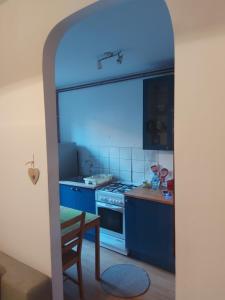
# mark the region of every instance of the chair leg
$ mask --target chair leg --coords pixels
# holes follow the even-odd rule
[[[77,263],[78,282],[79,289],[80,299],[83,299],[84,298],[83,287],[82,271],[81,263],[79,260]]]

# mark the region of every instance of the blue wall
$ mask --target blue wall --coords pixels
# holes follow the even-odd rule
[[[80,145],[96,145],[125,147],[129,146],[136,147],[142,147],[142,94],[143,80],[133,80],[120,83],[101,86],[63,93],[59,96],[60,128],[60,134],[62,142],[73,141]]]
[[[59,94],[59,108],[60,134],[62,142],[74,142],[78,145],[79,153],[79,165],[81,175],[91,175],[97,173],[111,173],[120,180],[125,181],[132,181],[136,184],[140,184],[146,179],[150,179],[151,175],[150,166],[154,161],[167,168],[172,172],[173,168],[173,152],[165,151],[144,151],[142,148],[142,127],[143,82],[141,79],[73,91]]]

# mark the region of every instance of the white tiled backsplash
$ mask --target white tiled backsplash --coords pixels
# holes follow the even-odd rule
[[[150,167],[153,163],[158,163],[162,167],[166,167],[170,172],[168,177],[173,175],[173,151],[144,150],[140,148],[126,147],[108,147],[94,146],[82,147],[78,147],[79,167],[79,171],[81,175],[87,176],[96,174],[101,173],[109,173],[113,175],[117,180],[128,182],[132,182],[137,185],[141,184],[145,180],[151,181],[152,173]]]

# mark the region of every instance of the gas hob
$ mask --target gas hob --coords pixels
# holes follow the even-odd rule
[[[119,183],[121,182],[115,182],[101,188],[96,191],[96,201],[97,201],[123,207],[124,205],[124,193],[136,187],[135,185],[129,184]]]
[[[100,189],[102,191],[113,193],[119,194],[123,194],[128,191],[136,187],[137,186],[130,184],[116,183],[112,183]]]

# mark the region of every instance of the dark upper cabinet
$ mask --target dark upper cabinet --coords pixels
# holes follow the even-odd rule
[[[174,74],[165,75],[148,79],[143,81],[143,149],[154,150],[173,150],[173,140],[174,106]]]

